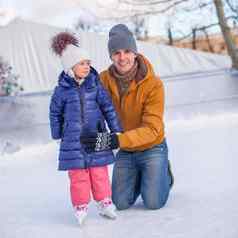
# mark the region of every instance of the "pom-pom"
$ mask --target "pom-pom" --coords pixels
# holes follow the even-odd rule
[[[72,34],[68,32],[60,32],[62,33],[58,33],[57,35],[53,37],[51,47],[55,54],[61,56],[62,56],[63,51],[66,49],[67,45],[74,44],[72,45],[78,46],[78,39]]]

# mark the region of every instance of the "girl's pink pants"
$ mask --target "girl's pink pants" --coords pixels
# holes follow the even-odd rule
[[[105,198],[111,198],[111,188],[108,171],[108,167],[107,166],[103,166],[101,167],[94,167],[86,169],[82,169],[70,170],[68,171],[70,182],[70,187],[71,199],[73,206],[76,206],[89,203],[91,198],[91,192],[94,200],[97,201],[103,200]]]

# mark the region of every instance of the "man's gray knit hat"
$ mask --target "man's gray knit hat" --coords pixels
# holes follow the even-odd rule
[[[135,53],[137,53],[137,47],[135,39],[133,36],[132,32],[130,31],[126,25],[122,24],[118,24],[114,26],[110,29],[109,35],[108,48],[110,56],[115,52],[118,50],[123,49],[127,49],[132,51]]]

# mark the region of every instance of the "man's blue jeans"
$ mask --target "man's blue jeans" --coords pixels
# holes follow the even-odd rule
[[[150,149],[140,152],[129,152],[121,150],[117,153],[117,159],[113,169],[112,186],[112,199],[118,210],[122,210],[128,208],[135,203],[137,197],[141,194],[145,207],[149,209],[158,209],[164,206],[168,198],[169,192],[170,191],[171,177],[168,170],[168,150],[166,140],[164,140],[161,144],[157,145]]]

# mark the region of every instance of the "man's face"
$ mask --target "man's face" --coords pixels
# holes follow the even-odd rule
[[[115,52],[111,55],[111,58],[117,70],[120,74],[125,74],[129,71],[130,71],[133,66],[135,62],[136,54],[133,52],[129,50],[125,49],[122,49]]]

